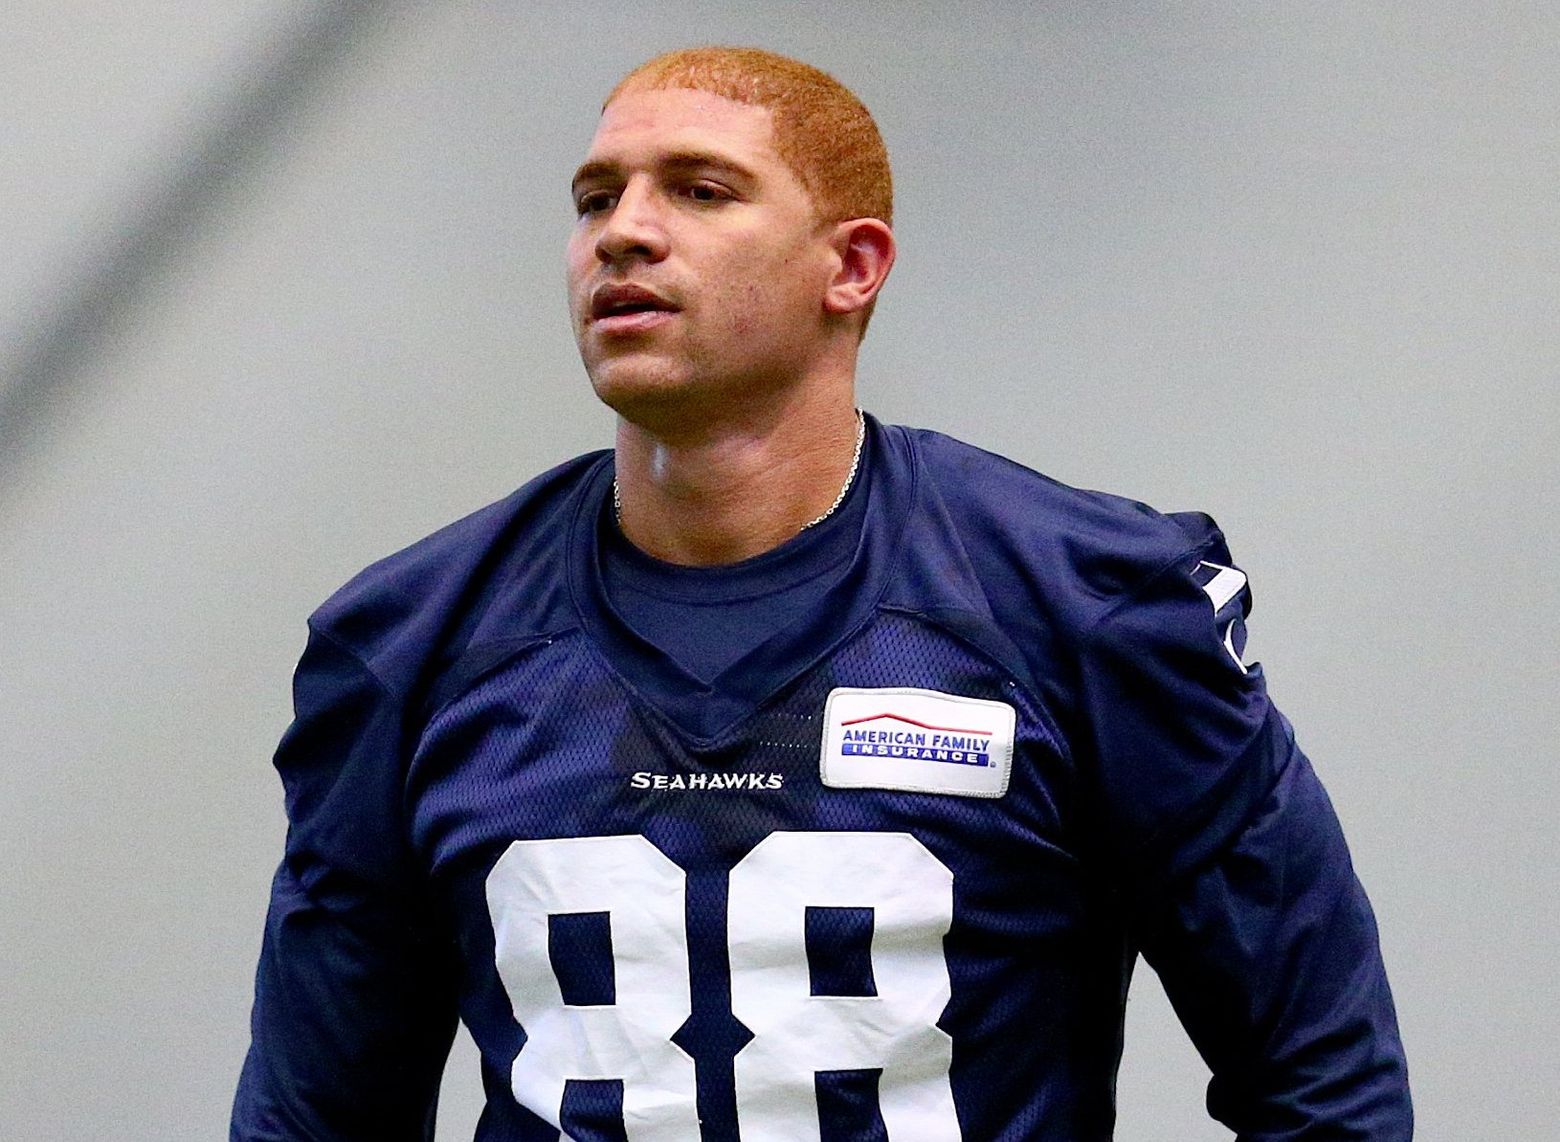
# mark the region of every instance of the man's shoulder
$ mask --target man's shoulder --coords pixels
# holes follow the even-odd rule
[[[907,429],[920,459],[924,503],[946,519],[977,566],[998,562],[1050,600],[1050,606],[1074,611],[1079,622],[1102,613],[1146,588],[1159,576],[1195,564],[1200,556],[1225,551],[1223,536],[1211,516],[1195,511],[1164,512],[1126,496],[1071,486],[1012,459],[931,430]]]
[[[310,624],[371,665],[409,643],[432,642],[490,594],[496,581],[529,570],[545,574],[561,557],[573,494],[609,453],[599,451],[581,455],[544,472],[504,498],[480,508],[366,567],[330,596],[310,617]]]

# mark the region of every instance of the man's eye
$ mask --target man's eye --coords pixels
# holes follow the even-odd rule
[[[617,197],[615,193],[607,190],[588,191],[578,196],[576,200],[576,211],[581,216],[596,213],[611,209],[614,205]]]
[[[690,184],[685,190],[686,196],[695,201],[703,203],[710,203],[722,201],[729,199],[730,195],[724,188],[712,183],[699,182]]]

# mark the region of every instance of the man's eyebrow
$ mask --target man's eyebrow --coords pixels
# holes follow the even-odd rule
[[[747,178],[753,177],[752,168],[732,157],[712,151],[686,150],[667,155],[661,165],[671,170],[680,171],[691,169],[712,169]]]
[[[689,149],[678,151],[662,156],[656,164],[661,169],[675,173],[704,169],[726,172],[741,178],[751,179],[755,176],[751,168],[729,156],[707,150]],[[583,183],[606,181],[621,177],[622,164],[611,160],[588,160],[577,169],[570,184],[576,189]]]
[[[571,187],[578,188],[581,183],[601,181],[610,177],[618,170],[617,165],[603,160],[591,160],[584,163],[577,169],[571,181]]]

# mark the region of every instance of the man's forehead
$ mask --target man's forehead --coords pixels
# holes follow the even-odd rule
[[[617,96],[603,110],[586,162],[629,160],[643,151],[675,151],[724,154],[735,160],[777,158],[773,146],[772,114],[767,108],[741,103],[710,92],[679,88],[638,90],[630,88]]]

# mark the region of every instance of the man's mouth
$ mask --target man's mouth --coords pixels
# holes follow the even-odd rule
[[[590,318],[596,324],[606,323],[608,328],[625,329],[647,327],[661,318],[677,312],[678,306],[654,291],[642,286],[624,283],[599,286],[591,295]]]

